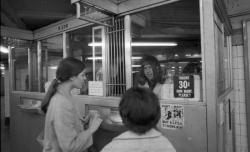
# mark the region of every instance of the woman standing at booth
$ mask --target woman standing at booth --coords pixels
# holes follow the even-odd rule
[[[92,134],[97,130],[100,125],[102,121],[97,113],[93,113],[87,116],[85,120],[80,115],[77,110],[77,106],[71,93],[72,89],[76,88],[81,89],[83,84],[86,79],[85,70],[85,65],[80,61],[72,57],[69,57],[64,59],[60,62],[56,72],[56,79],[52,81],[46,94],[42,105],[42,109],[45,114],[46,112],[45,126],[45,130],[43,146],[43,152],[82,152],[90,146],[92,145]],[[89,126],[85,131],[84,126],[84,122],[89,121]]]

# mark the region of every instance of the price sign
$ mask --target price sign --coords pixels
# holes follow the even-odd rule
[[[177,98],[194,98],[194,77],[191,75],[187,76],[174,76],[174,97]]]

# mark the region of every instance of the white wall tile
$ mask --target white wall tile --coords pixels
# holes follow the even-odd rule
[[[236,146],[236,152],[241,152],[241,146],[242,145],[238,144]]]
[[[240,108],[240,113],[246,115],[246,107],[245,103],[241,102],[239,105],[241,106],[239,106]]]
[[[243,146],[245,147],[241,147],[241,152],[249,152],[247,146]]]
[[[238,84],[239,88],[238,86],[239,91],[244,93],[245,91],[245,81],[242,79],[238,81],[239,85]]]
[[[236,124],[235,128],[235,132],[236,138],[239,138],[240,138],[241,134],[240,132],[241,126],[240,124]],[[237,136],[238,136],[239,137],[237,137]],[[236,141],[236,143],[237,143],[237,142]]]
[[[238,57],[237,60],[237,66],[238,68],[242,68],[243,70],[244,66],[243,57]]]
[[[243,68],[239,68],[238,71],[238,79],[242,80],[243,78],[244,80],[244,69]]]
[[[237,53],[237,48],[238,47],[234,46],[232,48],[232,56],[233,58],[238,56]]]
[[[234,95],[234,99],[235,107],[234,105],[235,117],[235,138],[236,152],[248,152],[247,145],[247,131],[246,122],[246,118],[245,91],[244,72],[243,47],[242,44],[241,46],[233,46],[232,49],[232,53],[233,59],[232,63],[233,73],[233,79]]]
[[[234,59],[233,57],[232,63],[232,67],[233,69],[238,68],[238,61],[236,56]]]
[[[233,72],[233,78],[234,80],[238,80],[239,78],[239,69],[237,68],[238,69],[234,69]]]
[[[245,103],[246,102],[245,99],[245,89],[243,88],[238,92],[238,96],[239,102]]]
[[[246,125],[246,114],[241,114],[240,112],[240,124],[244,126]],[[241,135],[242,135],[242,134],[241,133]]]
[[[239,90],[237,89],[238,87],[238,86],[234,88],[234,92],[235,98],[234,102],[236,103],[240,101],[239,98]]]
[[[243,46],[237,46],[237,55],[238,57],[241,56],[239,57],[243,56]]]
[[[246,125],[241,125],[241,130],[240,130],[242,138],[241,136],[241,139],[245,138],[243,139],[247,140],[247,130]]]
[[[236,135],[236,140],[235,138],[236,145],[241,145],[241,136],[240,135]]]

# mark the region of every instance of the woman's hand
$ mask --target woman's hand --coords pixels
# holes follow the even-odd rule
[[[89,117],[90,120],[89,125],[89,129],[91,133],[93,133],[98,129],[101,124],[103,120],[100,118],[100,114],[97,112],[90,112]]]

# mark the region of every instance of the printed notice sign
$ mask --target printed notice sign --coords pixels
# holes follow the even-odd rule
[[[175,104],[161,104],[161,127],[164,129],[179,129],[183,128],[184,124],[184,109],[183,105]]]
[[[188,75],[186,76],[174,76],[174,97],[177,98],[194,98],[194,79],[193,75]]]
[[[99,96],[103,96],[103,82],[101,81],[88,81],[88,85],[89,89],[88,87],[89,91],[89,95]]]

